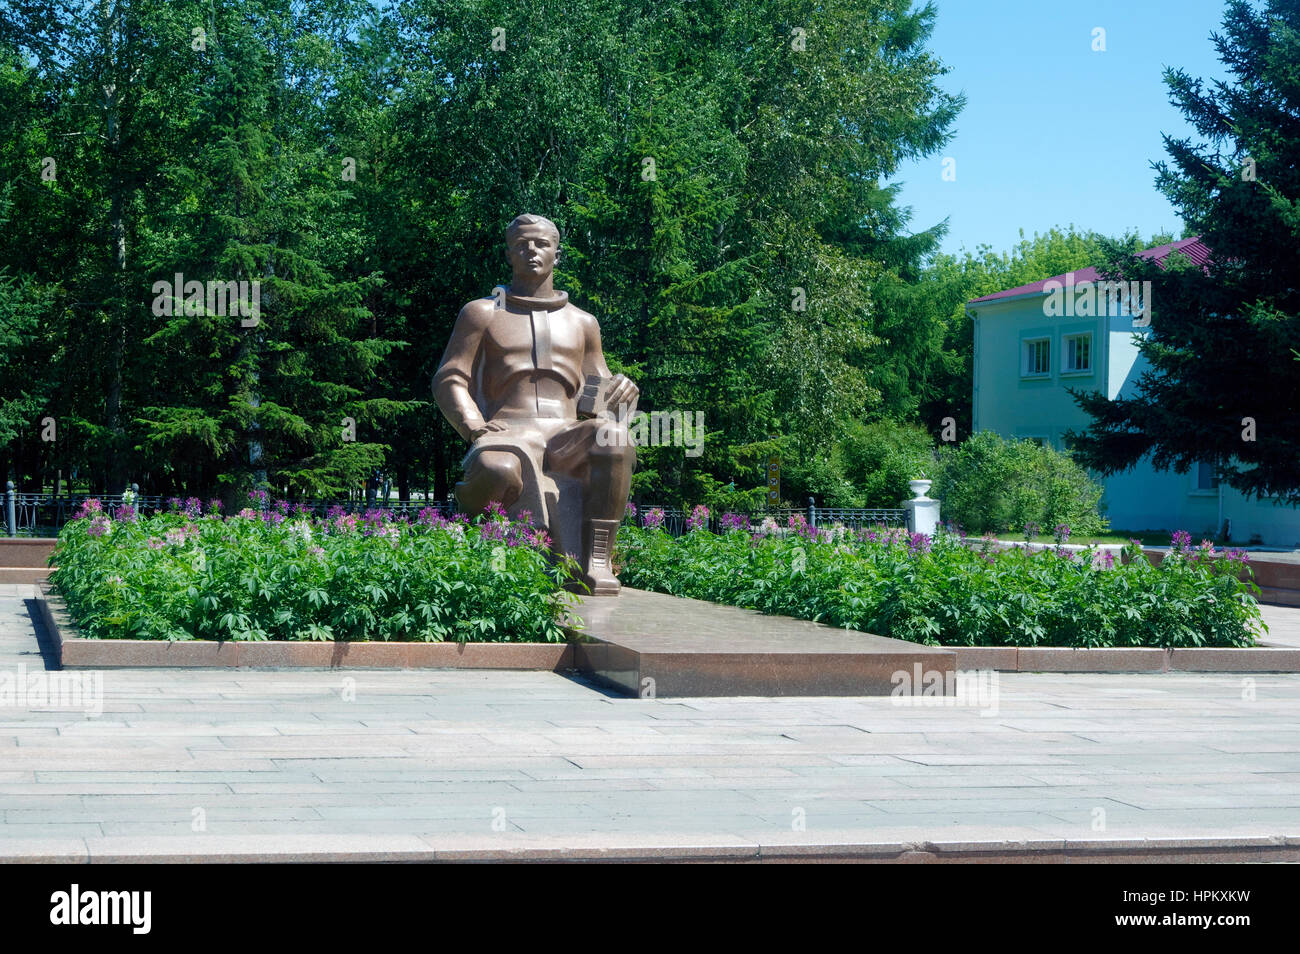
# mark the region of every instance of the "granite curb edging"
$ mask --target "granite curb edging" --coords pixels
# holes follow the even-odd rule
[[[1231,673],[1300,673],[1300,649],[1262,646],[1241,648],[1184,648],[1180,649],[1136,648],[1010,647],[950,647],[957,653],[957,669],[962,670],[992,669],[1013,672],[1072,673],[1155,673],[1178,672]]]
[[[104,640],[80,638],[63,601],[45,585],[40,587],[38,603],[42,621],[51,635],[62,669],[177,668],[346,669],[454,669],[555,671],[574,668],[574,651],[570,643],[283,642]]]
[[[38,602],[41,619],[53,639],[62,669],[152,668],[294,668],[451,669],[557,670],[584,668],[574,643],[445,643],[361,642],[356,643],[114,640],[81,639],[74,635],[77,630],[63,603],[47,582],[40,584]],[[1149,648],[991,647],[927,647],[954,652],[958,671],[981,670],[1050,673],[1300,673],[1300,649],[1279,647],[1154,649]],[[594,639],[614,651],[621,647]]]
[[[721,833],[670,838],[609,835],[608,839],[581,839],[581,843],[558,837],[539,837],[484,843],[488,839],[409,835],[286,836],[281,838],[205,838],[202,843],[185,837],[114,837],[12,840],[0,848],[0,863],[119,864],[144,863],[494,863],[616,862],[743,863],[1107,863],[1126,862],[1149,863],[1300,862],[1300,837],[1279,835],[1078,839],[1045,838],[1029,840],[989,839],[902,841],[768,841]]]

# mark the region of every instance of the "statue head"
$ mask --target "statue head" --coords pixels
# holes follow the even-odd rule
[[[555,224],[545,217],[523,213],[511,221],[506,230],[507,254],[514,276],[519,279],[534,280],[545,278],[553,271],[559,248],[559,231]]]

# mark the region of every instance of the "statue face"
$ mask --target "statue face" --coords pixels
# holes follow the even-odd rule
[[[549,229],[541,226],[524,226],[516,231],[510,238],[508,248],[508,256],[513,272],[516,276],[537,278],[544,277],[553,271],[558,251],[558,243]]]

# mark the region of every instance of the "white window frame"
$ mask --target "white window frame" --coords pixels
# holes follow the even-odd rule
[[[1192,493],[1200,495],[1218,495],[1220,479],[1214,475],[1210,479],[1210,487],[1201,487],[1201,467],[1215,468],[1215,461],[1197,461],[1192,474]]]
[[[1037,379],[1050,378],[1052,372],[1051,358],[1052,340],[1051,336],[1043,335],[1025,336],[1020,340],[1021,356],[1021,378]],[[1043,363],[1045,370],[1041,371],[1031,370],[1030,360],[1032,355],[1037,357],[1034,347],[1040,343],[1046,345],[1046,352]]]
[[[1095,369],[1094,357],[1095,355],[1094,336],[1091,331],[1063,333],[1061,337],[1061,375],[1073,375],[1084,376],[1093,374]],[[1073,368],[1069,366],[1070,341],[1080,339],[1087,340],[1087,349],[1088,365],[1084,368]]]

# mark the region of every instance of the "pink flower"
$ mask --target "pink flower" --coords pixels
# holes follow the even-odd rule
[[[100,501],[96,498],[87,498],[74,514],[74,519],[82,519],[102,512],[102,506]]]
[[[707,528],[710,512],[707,506],[700,504],[693,508],[690,516],[687,520],[686,524],[688,531],[697,531]]]

